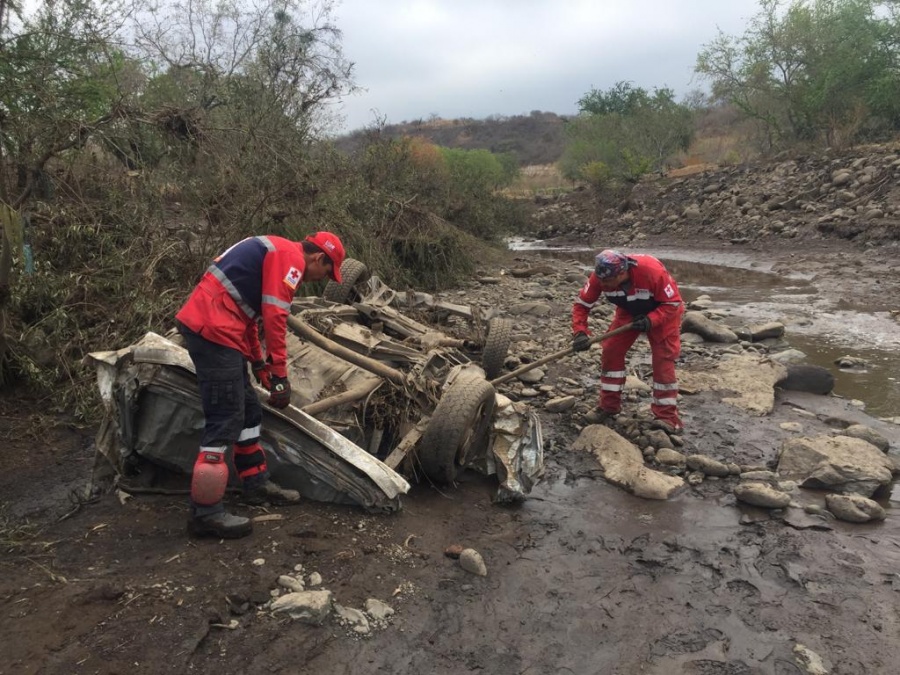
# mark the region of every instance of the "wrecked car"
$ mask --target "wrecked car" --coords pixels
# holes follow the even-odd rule
[[[500,374],[510,342],[510,325],[503,319],[482,317],[466,306],[437,302],[429,294],[397,292],[369,273],[361,262],[347,258],[342,267],[343,283],[328,282],[321,297],[296,297],[288,321],[288,374],[292,387],[292,404],[282,411],[265,405],[261,440],[274,481],[315,501],[356,504],[370,510],[396,510],[413,480],[452,485],[461,469],[472,468],[499,478],[497,502],[521,499],[539,478],[544,465],[539,417],[524,403],[514,402],[496,392],[489,379]],[[87,358],[97,368],[98,384],[106,411],[98,437],[98,479],[113,478],[122,489],[138,490],[191,472],[203,425],[203,414],[190,357],[174,331],[165,337],[151,332],[123,350],[91,353]]]

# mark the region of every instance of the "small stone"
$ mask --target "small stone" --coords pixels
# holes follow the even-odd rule
[[[320,586],[323,581],[321,574],[317,572],[312,572],[308,578],[308,586],[313,587]]]
[[[336,615],[340,622],[345,625],[350,625],[355,632],[362,634],[368,634],[370,630],[368,619],[362,611],[354,608],[350,608],[335,604],[334,607]]]
[[[258,558],[253,560],[251,564],[254,566],[260,567],[266,564],[264,563],[266,562],[264,558]]]
[[[795,433],[803,433],[803,425],[797,422],[784,422],[778,425],[783,430]]]
[[[545,409],[549,412],[563,412],[572,408],[577,403],[577,399],[573,396],[563,396],[565,397],[560,397],[549,400],[545,405]]]
[[[366,613],[375,621],[382,621],[395,614],[395,610],[384,602],[373,598],[366,599],[365,608]]]
[[[790,503],[790,495],[775,489],[767,484],[755,482],[741,483],[734,488],[734,494],[738,500],[754,506],[766,508],[786,508]]]
[[[479,576],[487,576],[487,571],[485,563],[480,553],[472,548],[462,550],[459,559],[460,566],[466,571]]]
[[[295,593],[289,593],[280,597],[271,604],[271,611],[276,614],[286,614],[293,619],[306,623],[320,625],[331,613],[333,609],[333,600],[331,591],[307,591]]]
[[[699,471],[707,475],[713,476],[724,477],[730,474],[729,468],[723,463],[708,457],[701,455],[692,455],[687,458],[686,464],[688,468],[694,471]]]
[[[640,379],[633,376],[626,376],[626,380],[624,386],[624,391],[628,392],[632,391],[648,393],[652,392],[652,388]]]
[[[540,368],[535,368],[525,372],[518,376],[518,379],[523,382],[530,384],[535,384],[541,381],[545,377],[545,372]]]
[[[686,466],[686,458],[682,453],[670,448],[662,448],[657,451],[655,458],[658,463],[665,466],[682,467]]]
[[[288,575],[280,575],[277,580],[277,584],[292,592],[301,592],[306,590],[302,581]]]
[[[464,547],[458,544],[451,544],[444,549],[444,555],[452,559],[459,559],[460,556],[464,549]]]

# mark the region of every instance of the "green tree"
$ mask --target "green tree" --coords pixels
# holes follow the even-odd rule
[[[731,102],[747,117],[757,121],[763,148],[770,149],[792,142],[822,140],[830,145],[851,142],[859,138],[896,130],[900,121],[900,24],[897,20],[896,3],[870,0],[796,0],[788,4],[778,0],[760,0],[760,10],[742,36],[719,35],[702,49],[697,59],[696,72],[711,81],[714,98]]]
[[[674,92],[667,88],[657,88],[650,92],[626,82],[620,82],[606,91],[592,90],[579,101],[581,114],[567,126],[567,140],[560,166],[564,175],[571,180],[586,180],[593,184],[607,186],[616,182],[635,183],[646,173],[654,169],[661,170],[672,154],[689,146],[693,131],[693,117],[690,108],[675,101]],[[595,178],[597,163],[603,165],[610,175],[598,182]]]
[[[652,106],[651,96],[647,91],[641,88],[635,88],[631,82],[619,81],[610,89],[603,91],[592,88],[590,92],[578,100],[579,111],[586,114],[600,116],[614,114],[625,116],[633,115],[643,108]],[[671,94],[666,89],[664,93]]]
[[[496,155],[484,149],[470,150],[454,148],[441,148],[449,175],[446,209],[444,213],[446,218],[471,234],[487,239],[495,238],[502,232],[513,216],[506,207],[505,200],[497,194],[498,190],[509,185],[516,176],[518,169],[513,159],[506,155]]]
[[[30,15],[23,14],[18,5],[6,0],[0,0],[0,208],[5,207],[6,215],[0,240],[0,382],[5,371],[8,343],[7,308],[12,280],[13,242],[21,240],[19,214],[43,179],[48,162],[66,153],[82,148],[93,135],[123,114],[127,93],[122,87],[126,58],[112,45],[124,11],[118,3],[101,0],[59,0],[43,3]]]

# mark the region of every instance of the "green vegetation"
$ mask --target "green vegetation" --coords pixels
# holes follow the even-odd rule
[[[714,41],[704,46],[697,59],[696,71],[711,81],[714,99],[733,104],[757,124],[757,140],[762,150],[768,151],[800,143],[824,143],[830,146],[841,146],[864,140],[880,139],[897,131],[900,124],[900,14],[896,3],[867,0],[821,0],[785,2],[761,0],[760,10],[742,36],[719,35]]]
[[[592,90],[579,101],[580,115],[567,127],[567,144],[560,162],[561,171],[566,178],[585,181],[599,189],[606,190],[614,186],[633,185],[644,175],[653,170],[662,171],[669,157],[678,151],[686,150],[690,144],[694,128],[692,112],[687,106],[676,102],[672,91],[666,88],[655,89],[652,93],[624,81],[605,91]]]
[[[89,420],[97,404],[92,374],[80,364],[85,352],[123,346],[148,330],[166,331],[178,307],[215,254],[246,235],[270,233],[299,238],[318,229],[331,229],[343,237],[351,256],[362,260],[393,285],[435,288],[459,281],[484,256],[485,242],[517,227],[521,215],[498,191],[514,177],[518,165],[510,157],[481,150],[448,150],[414,139],[391,140],[374,128],[355,153],[339,153],[326,138],[329,104],[354,89],[353,66],[342,55],[339,30],[331,23],[331,3],[287,0],[168,3],[151,13],[149,4],[120,5],[114,0],[53,0],[25,16],[18,3],[0,2],[0,386],[25,385],[30,392],[48,395],[45,408],[71,411]]]

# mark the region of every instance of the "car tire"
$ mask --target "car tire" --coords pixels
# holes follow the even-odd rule
[[[482,366],[485,371],[487,379],[491,380],[499,376],[503,370],[511,339],[512,323],[508,319],[494,318],[489,321],[482,356]]]
[[[495,391],[490,382],[479,377],[467,377],[454,382],[442,396],[418,445],[418,459],[426,476],[435,483],[443,485],[452,484],[461,468],[468,463],[467,458],[474,457],[486,448],[489,441],[495,402]]]
[[[366,265],[359,261],[351,258],[346,258],[341,266],[342,283],[338,283],[333,280],[328,281],[321,296],[327,301],[343,304],[351,304],[359,299],[360,294],[355,287],[359,284],[363,283],[370,277]]]

